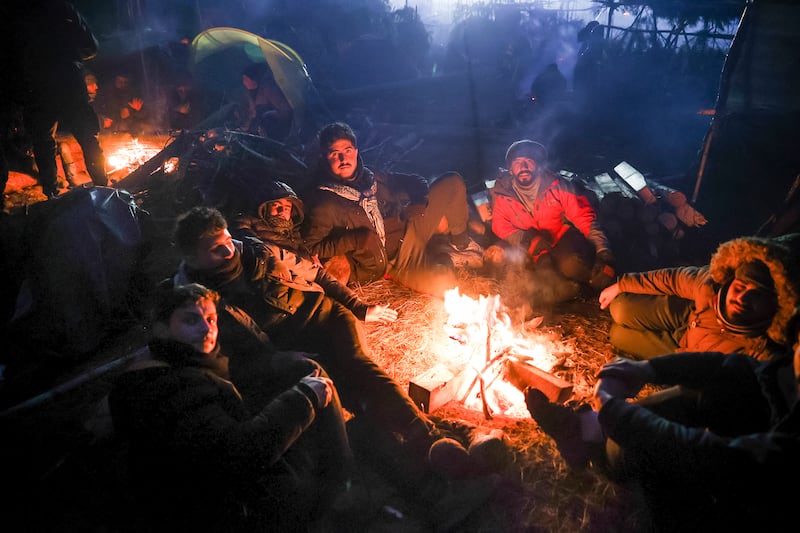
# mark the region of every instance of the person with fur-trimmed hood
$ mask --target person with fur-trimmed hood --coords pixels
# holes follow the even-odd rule
[[[744,353],[703,352],[682,352],[640,361],[620,358],[603,366],[597,376],[592,405],[567,406],[550,402],[543,392],[532,387],[525,390],[526,405],[541,429],[554,439],[563,459],[574,471],[590,468],[616,482],[635,487],[643,496],[654,531],[761,530],[786,532],[796,516],[794,492],[784,488],[793,484],[800,474],[800,402],[797,395],[800,384],[800,307],[786,326],[787,346],[794,344],[785,357],[760,362]],[[655,385],[660,390],[648,394],[644,385]]]
[[[599,299],[601,309],[609,308],[613,321],[610,331],[610,340],[614,347],[637,359],[648,359],[677,351],[742,352],[760,360],[769,360],[785,352],[788,343],[786,327],[798,301],[800,290],[800,271],[797,259],[800,248],[800,233],[776,237],[742,237],[722,243],[712,256],[709,265],[677,267],[622,275],[618,281],[601,292]]]

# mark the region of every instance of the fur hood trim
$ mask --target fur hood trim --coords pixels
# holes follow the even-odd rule
[[[743,263],[759,260],[768,267],[775,286],[779,308],[766,333],[771,339],[783,345],[789,345],[795,339],[789,339],[788,325],[798,305],[800,294],[800,233],[775,237],[743,237],[731,240],[721,244],[711,258],[710,265],[710,275],[718,288],[731,280],[737,267]]]

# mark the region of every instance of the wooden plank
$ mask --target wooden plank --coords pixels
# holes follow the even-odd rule
[[[529,386],[534,387],[542,391],[548,398],[552,402],[562,403],[568,399],[572,394],[573,388],[572,384],[532,365],[511,360],[507,360],[505,364],[506,375],[506,379],[516,387],[522,391]]]
[[[442,364],[438,364],[411,380],[409,384],[409,395],[417,406],[425,413],[430,413],[454,399],[462,381],[462,372],[454,373]]]

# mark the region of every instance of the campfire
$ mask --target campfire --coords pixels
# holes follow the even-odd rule
[[[571,394],[573,386],[550,373],[562,360],[566,354],[554,334],[535,330],[540,321],[533,320],[520,326],[523,331],[515,330],[510,317],[502,303],[499,295],[481,296],[476,299],[464,295],[456,288],[445,293],[444,306],[445,321],[440,335],[447,340],[442,348],[440,361],[427,371],[413,379],[409,385],[409,393],[422,408],[429,412],[452,400],[460,401],[468,408],[481,411],[487,420],[497,415],[520,418],[529,417],[522,390],[529,385],[541,388],[553,401],[563,401]]]
[[[103,147],[106,157],[107,174],[111,177],[117,177],[117,173],[122,177],[132,172],[156,155],[163,149],[165,142],[161,136],[135,138],[127,136],[118,136],[104,136],[102,140]]]

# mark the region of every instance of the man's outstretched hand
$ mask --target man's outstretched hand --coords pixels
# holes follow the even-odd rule
[[[618,283],[615,283],[602,290],[599,296],[600,309],[602,310],[606,309],[611,302],[621,293],[621,290]]]
[[[365,323],[375,323],[386,324],[394,322],[397,320],[398,314],[396,310],[392,309],[387,305],[376,305],[368,307],[365,319]]]

